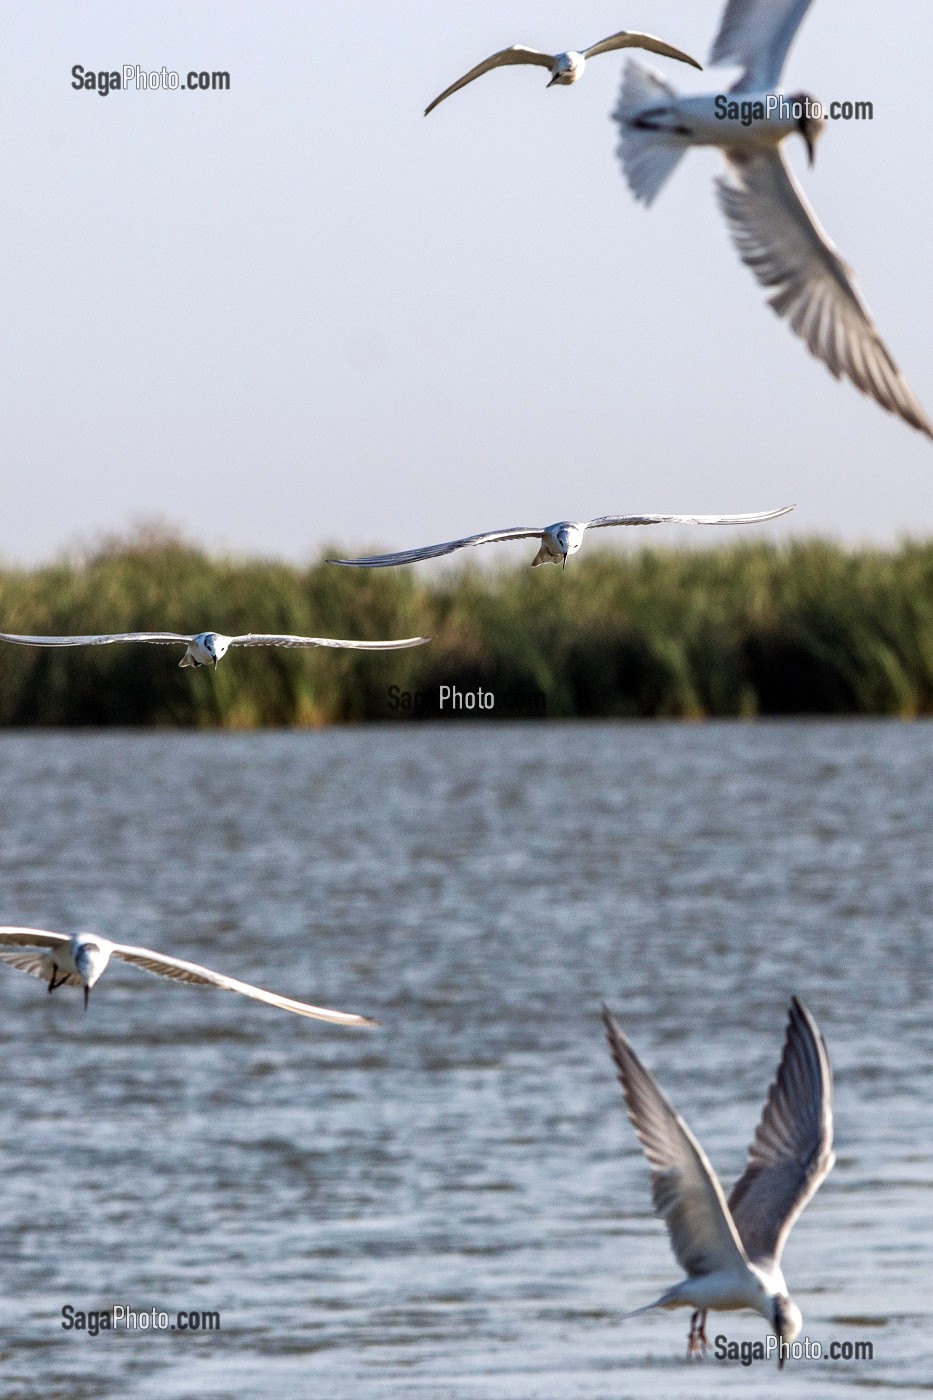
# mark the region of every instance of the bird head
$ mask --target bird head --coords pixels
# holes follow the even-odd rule
[[[574,52],[566,52],[556,55],[547,86],[572,84],[579,78],[582,73],[585,61],[582,54],[578,54]]]
[[[554,534],[563,558],[563,565],[566,565],[567,558],[579,551],[582,545],[584,530],[580,525],[562,525]]]
[[[199,640],[211,659],[212,663],[215,669],[218,662],[226,653],[229,647],[229,639],[217,633],[209,632],[200,636]]]
[[[95,939],[82,937],[74,946],[73,959],[75,966],[85,985],[86,992],[96,983],[106,967],[110,956],[109,949],[103,946]]]
[[[779,1342],[778,1360],[779,1370],[783,1367],[786,1356],[786,1349],[800,1333],[803,1323],[802,1315],[798,1307],[787,1294],[776,1294],[773,1300],[772,1325]]]
[[[807,148],[809,164],[813,166],[815,162],[816,145],[826,125],[826,119],[819,102],[809,94],[797,93],[788,98],[789,103],[800,106],[802,112],[797,120],[797,128]]]

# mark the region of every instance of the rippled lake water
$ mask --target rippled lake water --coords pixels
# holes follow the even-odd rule
[[[479,723],[278,734],[53,734],[0,736],[0,920],[59,929],[88,928],[176,953],[295,996],[379,1017],[379,1031],[346,1031],[114,964],[84,1010],[74,989],[47,995],[41,983],[0,966],[0,1025],[5,1071],[0,1107],[0,1387],[17,1400],[106,1397],[354,1400],[410,1396],[497,1400],[815,1395],[873,1390],[920,1396],[932,1376],[930,1245],[933,1241],[931,968],[933,725],[890,723],[503,726]],[[685,1360],[687,1312],[622,1318],[679,1277],[662,1225],[652,1217],[645,1163],[624,1112],[598,1019],[605,998],[729,1185],[739,1171],[779,1056],[790,994],[806,1000],[826,1036],[836,1075],[837,1167],[791,1235],[784,1268],[812,1339],[873,1343],[874,1360],[766,1367]],[[101,1310],[115,1303],[140,1309],[220,1311],[221,1331],[89,1335],[61,1329],[61,1309]],[[766,1336],[758,1317],[713,1317],[711,1331],[740,1340]]]

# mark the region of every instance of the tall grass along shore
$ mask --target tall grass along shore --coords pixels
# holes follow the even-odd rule
[[[288,726],[363,721],[401,723],[425,718],[710,717],[807,714],[916,716],[933,713],[933,544],[908,543],[891,550],[847,550],[818,540],[779,547],[753,542],[695,551],[646,549],[629,554],[591,552],[563,570],[501,569],[347,571],[321,563],[302,569],[275,562],[215,558],[175,539],[144,536],[103,546],[93,554],[29,570],[0,569],[0,631],[69,634],[151,629],[288,632],[363,639],[429,635],[432,645],[396,653],[236,651],[217,672],[179,671],[172,649],[130,645],[52,651],[0,644],[0,723],[4,726]]]

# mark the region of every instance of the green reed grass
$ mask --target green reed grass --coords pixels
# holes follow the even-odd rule
[[[366,639],[424,634],[433,637],[431,646],[388,655],[250,650],[231,652],[215,672],[178,670],[179,649],[126,646],[53,652],[0,646],[0,726],[134,725],[242,728],[393,719],[408,713],[391,709],[388,689],[421,694],[435,712],[439,685],[543,698],[549,717],[675,717],[831,714],[916,716],[933,713],[933,545],[910,543],[893,550],[847,550],[819,540],[781,547],[750,543],[693,551],[648,549],[623,555],[589,549],[563,571],[519,566],[491,573],[469,565],[453,573],[430,568],[366,571],[212,557],[176,539],[144,536],[103,546],[93,554],[31,570],[0,569],[0,630],[41,634],[154,629],[292,632]]]

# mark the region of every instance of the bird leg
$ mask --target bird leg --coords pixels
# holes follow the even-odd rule
[[[65,980],[64,977],[56,981],[56,977],[57,969],[53,963],[51,977],[48,986],[48,993],[51,994],[55,989],[59,985]]]
[[[688,1356],[695,1357],[704,1357],[707,1347],[707,1340],[705,1332],[706,1311],[696,1311],[692,1312],[688,1342]]]

